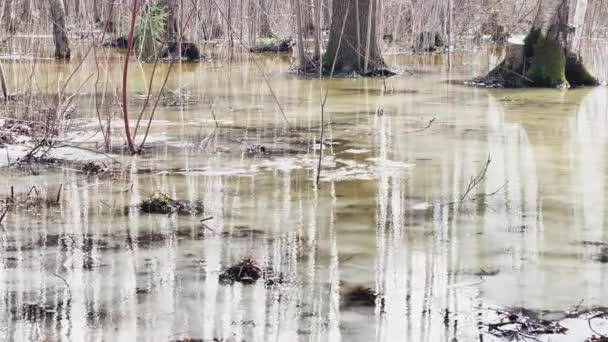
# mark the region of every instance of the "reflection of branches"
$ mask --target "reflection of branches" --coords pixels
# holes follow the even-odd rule
[[[56,273],[53,273],[53,275],[63,281],[67,288],[69,297],[68,300],[70,303],[72,299],[72,293],[71,288],[69,284],[65,278],[61,276]]]
[[[487,173],[488,168],[492,160],[490,155],[488,155],[488,158],[483,168],[476,176],[472,176],[466,190],[465,191],[458,201],[456,201],[440,204],[443,206],[447,206],[454,205],[458,203],[468,202],[472,202],[496,195],[506,187],[507,183],[506,183],[501,186],[496,190],[490,193],[480,194],[476,195],[472,197],[468,198],[472,192],[481,182],[485,177]]]
[[[0,223],[2,223],[2,222],[10,209],[12,205],[11,204],[7,204],[4,211],[3,212],[0,217]]]
[[[588,325],[591,331],[595,334],[599,336],[600,336],[602,341],[607,338],[607,336],[602,334],[601,334],[594,329],[591,323],[591,322],[593,319],[606,317],[608,315],[606,312],[602,312],[600,313],[595,315],[589,318],[588,319]]]

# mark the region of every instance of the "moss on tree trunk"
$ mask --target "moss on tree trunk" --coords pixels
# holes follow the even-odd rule
[[[489,73],[485,81],[494,84],[499,84],[506,87],[557,87],[562,88],[598,85],[598,81],[585,67],[579,52],[587,0],[542,0],[532,29],[524,41],[524,45],[520,55],[508,52],[506,60]],[[517,64],[512,62],[512,60],[518,60]],[[508,46],[508,51],[513,46]]]

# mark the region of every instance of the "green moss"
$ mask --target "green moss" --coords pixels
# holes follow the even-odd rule
[[[555,42],[540,35],[534,45],[534,50],[531,61],[530,67],[526,75],[532,82],[532,86],[544,87],[556,87],[569,86],[565,73],[566,67],[566,59],[562,48]]]
[[[156,56],[157,46],[160,42],[165,28],[166,14],[163,8],[156,6],[151,6],[143,15],[139,17],[137,21],[134,35],[134,39],[138,48],[141,59],[146,60],[152,60]]]
[[[331,71],[331,70],[333,63],[333,57],[331,56],[327,53],[326,53],[322,55],[322,69]]]

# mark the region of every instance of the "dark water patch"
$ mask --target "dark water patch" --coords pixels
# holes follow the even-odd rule
[[[241,239],[245,239],[250,238],[252,239],[265,237],[263,236],[267,235],[265,231],[253,228],[249,226],[236,226],[231,229],[221,233],[222,237],[228,238]]]
[[[384,307],[385,301],[384,297],[370,288],[366,288],[361,286],[358,286],[349,290],[345,290],[341,298],[341,303],[342,307],[346,308],[361,307],[375,307],[377,303],[382,307]]]
[[[167,233],[155,232],[143,232],[138,234],[136,238],[133,242],[135,245],[141,248],[150,248],[165,245],[167,241],[175,239],[176,235],[172,232]]]

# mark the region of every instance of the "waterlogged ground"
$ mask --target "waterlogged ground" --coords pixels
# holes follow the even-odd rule
[[[569,90],[485,90],[453,85],[445,80],[471,78],[487,69],[488,56],[462,56],[461,65],[448,76],[436,57],[390,57],[390,64],[407,72],[389,80],[344,79],[321,82],[287,74],[289,60],[282,57],[257,57],[285,113],[289,128],[257,67],[245,58],[230,64],[215,62],[176,66],[167,86],[167,96],[159,105],[144,156],[122,155],[121,121],[114,120],[112,159],[69,146],[50,153],[73,162],[3,168],[0,189],[3,198],[14,192],[18,202],[0,225],[0,341],[174,341],[178,340],[233,341],[497,341],[486,326],[499,320],[497,312],[529,310],[548,319],[563,319],[567,310],[581,312],[608,305],[608,243],[606,218],[608,110],[608,88]],[[71,144],[92,149],[101,144],[91,82],[85,84],[76,105],[78,131],[66,131]],[[224,269],[247,258],[282,276],[275,284],[223,285],[217,280]],[[203,216],[144,214],[136,205],[158,191],[177,199],[204,202]],[[152,66],[131,65],[130,106],[134,122],[143,103]],[[76,64],[37,64],[37,91],[57,92],[57,78],[64,80]],[[583,341],[593,334],[584,318],[562,320],[567,335],[535,336],[542,341]],[[328,87],[323,167],[318,188],[314,183],[319,154],[320,98]],[[109,71],[104,94],[111,97],[120,83],[120,59],[101,66]],[[10,82],[22,88],[31,68],[26,62],[7,65]],[[28,151],[23,145],[10,144],[0,150],[3,165],[10,164]],[[85,161],[103,161],[109,172],[87,175],[74,160]],[[74,92],[97,68],[89,57],[70,89]],[[608,323],[600,319],[591,322],[596,332],[608,334]],[[351,294],[367,288],[378,295],[375,301]],[[161,65],[157,76],[159,84],[169,65]],[[591,60],[595,71],[606,76],[596,59]],[[478,175],[479,183],[468,189]]]

